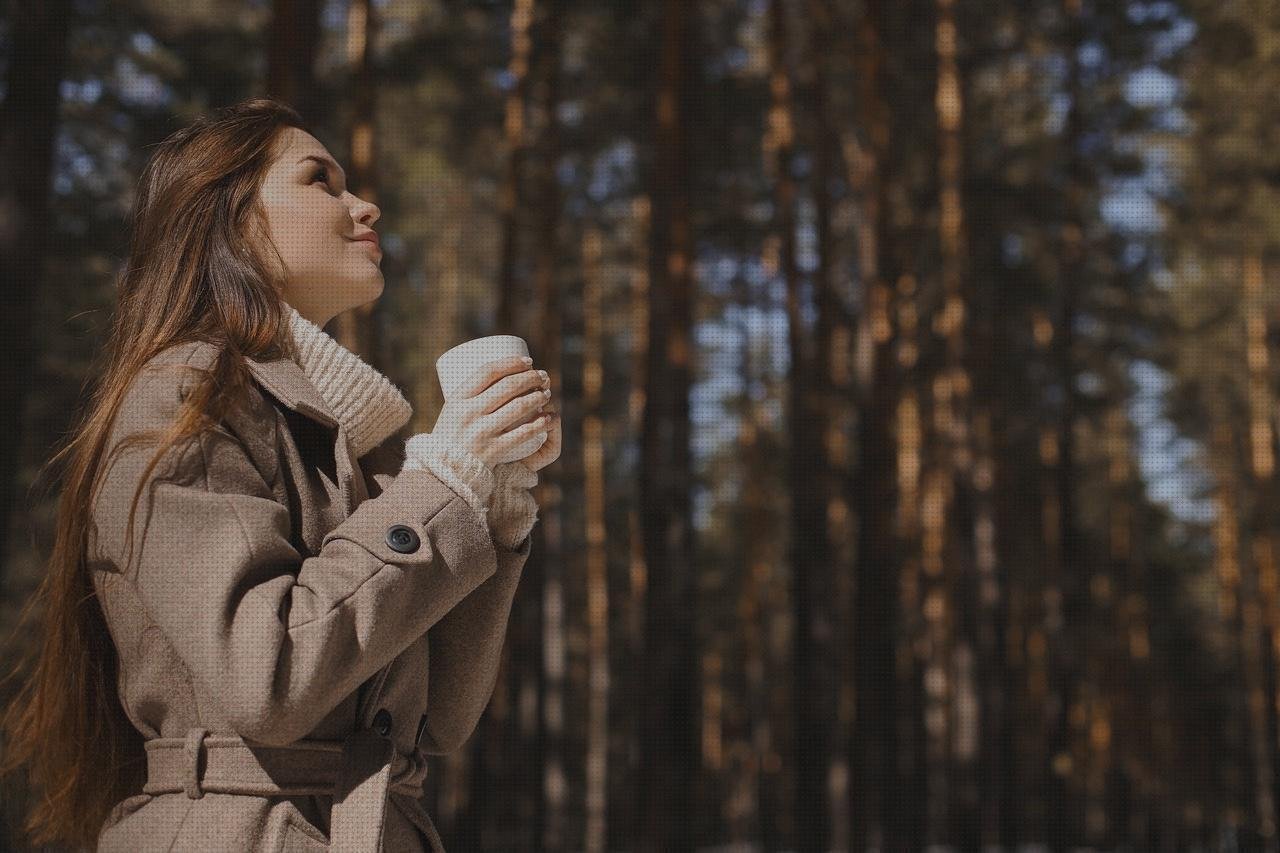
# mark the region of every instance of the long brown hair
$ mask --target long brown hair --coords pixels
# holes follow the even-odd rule
[[[87,532],[112,425],[130,383],[147,361],[173,345],[202,340],[218,345],[219,355],[187,397],[174,424],[162,438],[134,494],[128,523],[131,555],[133,518],[144,482],[166,451],[222,418],[249,385],[244,356],[276,357],[288,347],[280,287],[282,265],[267,261],[262,247],[269,247],[257,191],[287,126],[306,130],[297,111],[272,99],[251,99],[204,116],[160,142],[141,173],[132,217],[129,257],[117,281],[117,304],[99,378],[66,443],[44,467],[68,459],[58,506],[54,544],[41,584],[23,609],[20,625],[38,610],[44,611],[38,650],[5,677],[22,676],[22,683],[1,722],[7,740],[0,777],[25,765],[30,786],[37,794],[22,826],[36,844],[63,841],[93,849],[105,818],[117,802],[141,791],[146,769],[142,737],[123,712],[117,690],[117,656],[86,563]]]

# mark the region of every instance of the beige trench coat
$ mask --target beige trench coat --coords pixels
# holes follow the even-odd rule
[[[287,359],[248,364],[257,382],[252,406],[158,463],[137,505],[133,559],[126,564],[124,539],[130,501],[156,444],[139,445],[109,460],[90,526],[89,567],[119,658],[119,695],[126,712],[147,741],[148,781],[142,792],[119,803],[103,824],[99,851],[443,851],[422,798],[427,756],[452,752],[464,745],[491,697],[513,597],[531,545],[528,537],[515,552],[496,545],[475,510],[429,470],[401,470],[405,434],[395,435],[360,459],[353,458],[343,429],[297,364]],[[207,342],[172,346],[133,382],[106,449],[137,431],[167,427],[197,377],[181,365],[210,366],[217,349]]]

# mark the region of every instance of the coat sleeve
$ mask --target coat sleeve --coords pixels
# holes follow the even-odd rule
[[[405,443],[408,437],[407,426],[386,439],[358,460],[369,486],[370,495],[375,498],[392,483],[401,469],[405,458]]]
[[[426,754],[448,754],[460,749],[474,730],[492,695],[495,687],[511,609],[523,567],[530,553],[532,536],[527,536],[514,551],[497,544],[497,571],[428,631],[430,664],[425,730],[421,748]]]
[[[267,744],[286,744],[306,736],[331,710],[497,572],[497,556],[492,540],[470,506],[428,470],[404,470],[324,537],[318,554],[304,558],[290,542],[291,517],[235,433],[219,425],[167,453],[146,480],[134,524],[134,556],[125,563],[123,549],[113,548],[128,522],[129,502],[155,449],[153,443],[121,452],[107,470],[93,520],[113,559],[132,583],[149,617],[163,630],[191,672],[221,698],[226,719],[242,737]],[[178,401],[175,383],[149,382],[127,402],[131,419],[160,429],[172,421]],[[409,554],[390,548],[386,534],[395,524],[411,528],[420,545]]]
[[[532,511],[517,498],[533,503],[527,487],[537,482],[536,474],[519,463],[498,464],[488,520],[496,549],[498,568],[494,574],[428,631],[430,656],[426,721],[422,750],[429,754],[449,754],[461,748],[474,730],[488,704],[495,687],[515,593],[532,546],[529,531],[534,521],[523,516],[536,515],[536,503]],[[521,536],[519,542],[512,545],[507,537]]]

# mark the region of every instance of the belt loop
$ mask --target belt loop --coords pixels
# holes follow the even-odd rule
[[[192,799],[199,799],[205,795],[200,783],[200,757],[204,738],[209,734],[208,729],[202,728],[193,728],[188,730],[184,746],[185,766],[184,790],[187,796]]]

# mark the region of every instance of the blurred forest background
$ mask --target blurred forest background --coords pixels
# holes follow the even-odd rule
[[[151,145],[209,108],[264,93],[296,105],[349,173],[351,191],[380,205],[387,289],[375,307],[338,317],[328,330],[395,380],[415,404],[415,431],[429,431],[441,404],[433,359],[461,340],[497,332],[526,336],[564,414],[564,452],[536,487],[541,511],[492,704],[464,751],[437,760],[425,784],[445,843],[453,850],[1276,850],[1280,746],[1280,476],[1276,471],[1280,357],[1280,0],[183,0],[11,0],[0,31],[0,484],[5,635],[43,570],[56,492],[35,478],[83,396],[107,328],[137,176]],[[21,790],[5,794],[0,849],[24,849],[15,829]]]

